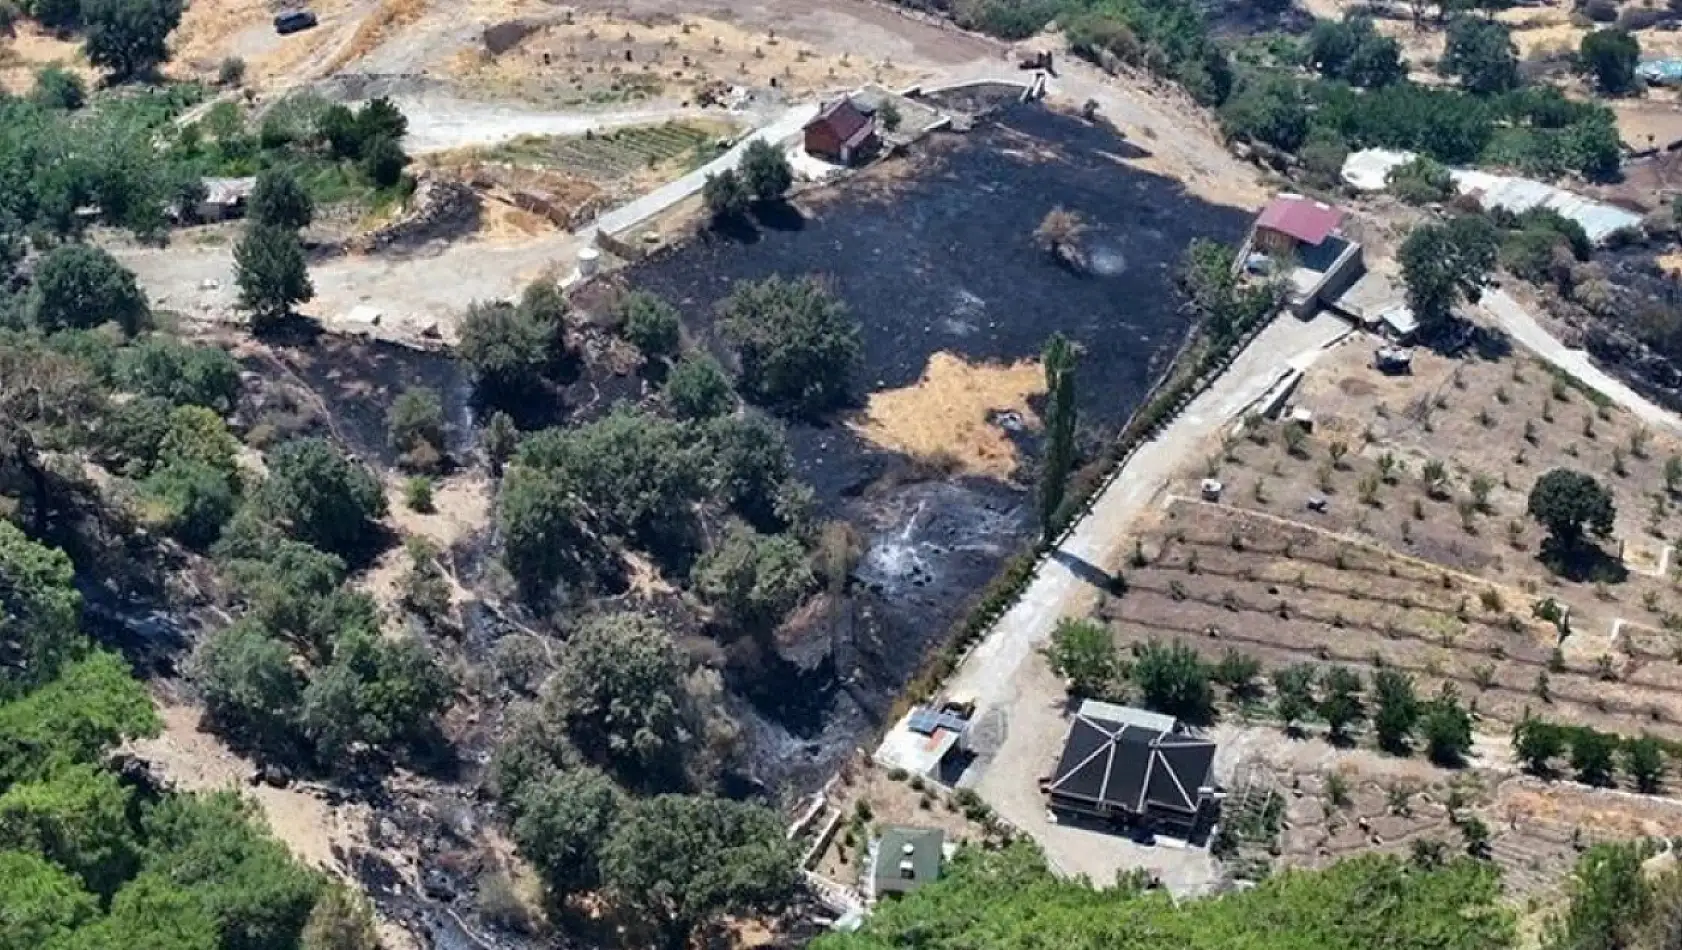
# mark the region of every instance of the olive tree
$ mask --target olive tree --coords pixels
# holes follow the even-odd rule
[[[740,281],[719,307],[723,337],[735,348],[741,367],[740,387],[748,398],[786,414],[815,418],[845,403],[849,397],[852,372],[863,357],[859,323],[815,277],[788,279],[775,276],[759,281]]]

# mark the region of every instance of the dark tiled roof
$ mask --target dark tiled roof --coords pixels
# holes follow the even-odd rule
[[[1082,714],[1076,716],[1049,790],[1057,794],[1117,806],[1139,814],[1153,807],[1191,813],[1198,809],[1198,788],[1208,784],[1216,748],[1213,742]]]

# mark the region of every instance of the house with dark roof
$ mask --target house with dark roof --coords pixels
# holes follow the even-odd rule
[[[1052,810],[1108,821],[1120,827],[1141,826],[1192,839],[1209,825],[1220,797],[1212,782],[1216,743],[1182,733],[1172,716],[1087,699],[1074,716],[1065,745],[1053,775],[1040,783]]]
[[[826,104],[804,128],[803,136],[805,150],[808,154],[840,165],[851,165],[872,155],[880,146],[880,135],[874,110],[868,109],[849,96],[843,96]]]
[[[1320,201],[1289,192],[1276,195],[1256,219],[1238,259],[1248,270],[1261,270],[1285,277],[1290,305],[1295,312],[1306,317],[1320,307],[1332,304],[1366,272],[1361,245],[1343,232],[1344,215],[1340,210]]]
[[[873,850],[871,864],[866,881],[869,898],[878,899],[886,895],[904,895],[939,877],[945,857],[944,833],[938,829],[902,826],[891,826],[884,829]]]

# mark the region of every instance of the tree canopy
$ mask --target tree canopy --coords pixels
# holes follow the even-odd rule
[[[1527,513],[1546,528],[1554,542],[1569,549],[1581,542],[1585,529],[1600,537],[1608,536],[1612,531],[1615,509],[1611,493],[1590,475],[1567,469],[1554,469],[1541,476],[1533,486],[1528,496]]]
[[[1421,332],[1429,335],[1441,331],[1452,318],[1453,306],[1462,299],[1475,302],[1479,297],[1483,283],[1495,263],[1499,244],[1493,225],[1481,216],[1464,215],[1453,219],[1446,224],[1426,224],[1416,227],[1404,241],[1398,255],[1409,305],[1420,324]]]
[[[1640,48],[1637,39],[1628,30],[1612,28],[1593,31],[1582,37],[1579,49],[1579,60],[1582,68],[1592,76],[1598,91],[1605,95],[1614,96],[1627,95],[1639,88],[1636,69],[1640,59]]]
[[[719,307],[722,334],[735,349],[741,366],[740,386],[746,397],[778,411],[802,417],[817,417],[844,404],[850,397],[851,375],[862,357],[860,327],[844,306],[812,276],[790,280],[774,276],[761,281],[739,281]]]
[[[81,0],[80,16],[84,31],[84,50],[90,62],[109,71],[119,80],[142,75],[168,59],[167,37],[180,22],[183,6],[182,0]]]
[[[54,248],[45,255],[36,269],[28,303],[29,318],[33,325],[46,332],[74,328],[90,328],[112,321],[130,335],[144,328],[149,318],[149,306],[133,275],[104,250],[90,245],[71,243]]]
[[[794,848],[775,813],[758,805],[705,796],[662,795],[631,802],[601,852],[603,881],[621,903],[645,912],[647,921],[672,945],[680,944],[695,927],[725,913],[743,913],[776,906],[793,894],[797,880]]]
[[[325,439],[305,438],[282,444],[268,458],[269,476],[259,491],[263,508],[281,521],[294,537],[334,554],[346,555],[363,549],[376,530],[375,521],[385,515],[388,503],[378,480],[366,466],[351,458]]]

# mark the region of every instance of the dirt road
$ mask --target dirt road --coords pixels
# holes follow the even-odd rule
[[[1348,333],[1347,324],[1324,314],[1307,323],[1284,315],[1262,332],[1224,375],[1157,438],[1140,448],[1052,557],[1044,561],[1027,591],[964,662],[947,686],[947,693],[974,698],[977,712],[972,740],[980,755],[963,780],[1006,818],[1031,834],[1064,871],[1108,884],[1119,869],[1149,867],[1177,894],[1199,893],[1213,882],[1214,866],[1206,851],[1140,847],[1117,837],[1051,823],[1036,781],[1052,768],[1064,737],[1063,689],[1037,652],[1061,617],[1084,615],[1095,601],[1097,575],[1118,569],[1127,553],[1134,524],[1154,505],[1171,476],[1239,414],[1291,370],[1305,368],[1324,348]]]
[[[413,154],[498,145],[524,136],[576,136],[623,127],[720,116],[720,111],[659,104],[605,111],[540,111],[473,101],[442,95],[394,96],[392,102],[402,111],[409,125],[404,141],[405,149]]]

